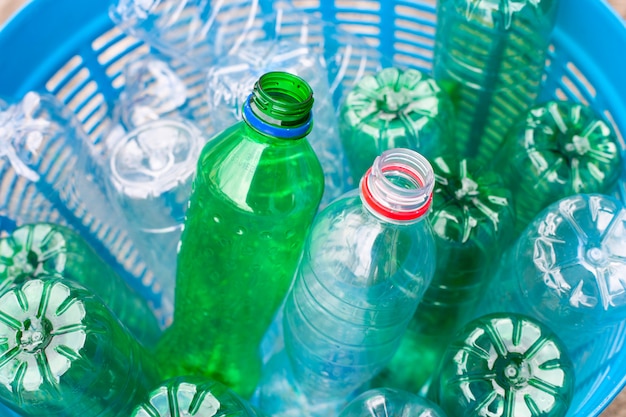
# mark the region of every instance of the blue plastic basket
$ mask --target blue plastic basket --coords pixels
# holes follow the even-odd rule
[[[146,50],[140,41],[128,37],[115,28],[108,15],[109,0],[32,0],[0,30],[0,96],[20,98],[30,90],[47,91],[55,95],[72,109],[92,139],[96,140],[107,124],[111,106],[123,85],[121,74],[123,58]],[[590,105],[616,128],[624,150],[625,146],[620,130],[626,133],[626,25],[602,0],[563,0],[551,45],[541,99],[558,98],[579,101]],[[293,0],[294,6],[314,13],[350,32],[361,35],[384,56],[390,58],[396,65],[430,71],[436,26],[434,0]],[[597,375],[580,376],[577,385],[577,394],[568,416],[590,417],[598,415],[626,384],[626,350],[621,351],[626,330],[623,326],[616,331],[613,344],[593,348],[605,351],[607,360],[601,364]],[[155,296],[147,286],[143,292],[147,298]],[[348,75],[344,82],[351,82]]]

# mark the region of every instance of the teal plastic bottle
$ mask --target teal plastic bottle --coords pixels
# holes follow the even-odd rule
[[[435,181],[432,210],[429,216],[436,245],[436,267],[432,281],[408,327],[398,350],[389,364],[374,381],[374,385],[398,388],[417,393],[431,377],[443,351],[458,328],[463,324],[468,313],[472,312],[495,269],[501,252],[512,239],[514,218],[511,194],[496,173],[475,165],[470,160],[449,154],[432,158]]]
[[[341,108],[340,123],[340,135],[350,168],[353,181],[355,185],[371,166],[375,158],[383,152],[395,148],[407,148],[418,152],[428,158],[432,157],[450,139],[453,132],[453,107],[447,93],[429,76],[415,69],[402,70],[397,68],[387,68],[375,74],[363,77],[348,94]]]
[[[117,417],[128,414],[136,402],[147,395],[155,379],[154,361],[98,297],[69,279],[42,275],[10,288],[0,296],[0,358],[0,401],[25,417]]]
[[[354,399],[344,408],[339,417],[446,417],[444,412],[435,404],[427,399],[408,392],[389,388],[380,388],[366,391]]]
[[[37,223],[24,225],[16,229],[7,237],[0,239],[0,292],[33,278],[45,275],[59,275],[76,282],[96,294],[128,329],[138,341],[148,347],[153,347],[161,335],[161,331],[153,313],[145,300],[137,293],[106,263],[98,255],[78,234],[63,226],[45,223]]]
[[[541,323],[523,315],[501,313],[481,317],[467,324],[456,336],[442,357],[436,381],[431,390],[435,400],[448,415],[458,417],[526,417],[530,416],[557,417],[565,416],[570,406],[574,390],[575,375],[572,363],[563,344],[551,330]]]
[[[203,376],[220,381],[245,398],[251,395],[260,377],[261,362],[258,350],[262,338],[291,284],[308,230],[317,211],[323,191],[324,178],[320,163],[306,138],[312,127],[313,92],[304,80],[288,73],[275,72],[262,75],[243,109],[244,120],[221,133],[206,145],[201,154],[186,216],[177,261],[174,321],[157,348],[164,378],[182,375]]]
[[[552,29],[555,23],[559,0],[520,1],[516,0],[439,0],[437,4],[437,26],[433,62],[433,77],[451,94],[456,114],[456,130],[454,138],[457,150],[463,155],[484,163],[489,162],[499,148],[512,124],[526,113],[535,100],[539,90]]]
[[[164,381],[151,391],[141,404],[137,405],[129,416],[133,417],[264,417],[263,413],[222,384],[215,381],[194,377],[178,377]]]
[[[626,284],[623,271],[626,271],[626,207],[613,197],[599,194],[577,194],[562,199],[550,205],[531,222],[513,246],[505,252],[497,270],[476,311],[477,315],[495,312],[513,312],[527,315],[551,327],[567,347],[580,381],[603,377],[598,373],[605,366],[621,345],[620,329],[626,321]]]
[[[622,160],[619,142],[615,133],[609,124],[596,115],[591,108],[578,103],[559,101],[552,101],[533,108],[513,126],[501,150],[493,161],[494,170],[502,174],[505,183],[511,190],[514,196],[516,217],[516,230],[518,234],[546,207],[557,200],[573,194],[582,193],[610,193],[616,187],[622,168]]]

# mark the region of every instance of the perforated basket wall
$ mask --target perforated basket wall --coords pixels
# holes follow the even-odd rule
[[[148,47],[115,27],[108,16],[109,0],[33,0],[0,31],[0,96],[20,98],[30,90],[49,91],[72,109],[92,140],[96,142],[108,126],[111,107],[124,83],[122,69],[128,61],[148,52]],[[543,99],[554,98],[569,99],[589,104],[612,124],[618,133],[623,150],[626,146],[621,132],[626,131],[626,27],[602,0],[563,0],[561,6],[544,76]],[[428,0],[292,0],[293,5],[335,24],[347,31],[360,35],[384,57],[388,58],[396,65],[430,71],[436,27],[435,2]],[[626,330],[623,326],[615,331],[611,344],[601,347],[606,350],[606,361],[599,366],[599,375],[579,375],[576,396],[569,416],[589,417],[598,415],[626,383],[626,352],[621,351]],[[190,89],[192,105],[202,102],[203,79],[195,73],[181,73]],[[149,282],[134,284],[142,289],[146,298],[155,296]],[[364,71],[374,70],[379,63],[374,62],[353,72],[353,76]],[[344,83],[353,82],[349,71]],[[11,225],[11,220],[2,218],[3,224]]]

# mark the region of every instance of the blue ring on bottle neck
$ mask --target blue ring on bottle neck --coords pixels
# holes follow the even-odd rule
[[[304,137],[310,132],[312,125],[312,112],[310,112],[307,120],[303,125],[295,127],[281,127],[272,125],[262,120],[255,115],[251,108],[250,102],[252,95],[250,95],[246,100],[243,106],[243,117],[253,128],[261,133],[271,136],[283,139],[294,139]]]

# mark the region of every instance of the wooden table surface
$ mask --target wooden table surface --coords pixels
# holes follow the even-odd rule
[[[601,417],[626,417],[626,388],[607,409],[602,413]],[[0,24],[1,24],[24,3],[27,1],[23,0],[0,0]],[[626,18],[626,0],[609,0],[609,2],[622,16]],[[88,0],[77,0],[80,1],[90,1]],[[626,44],[624,47],[626,51]]]

